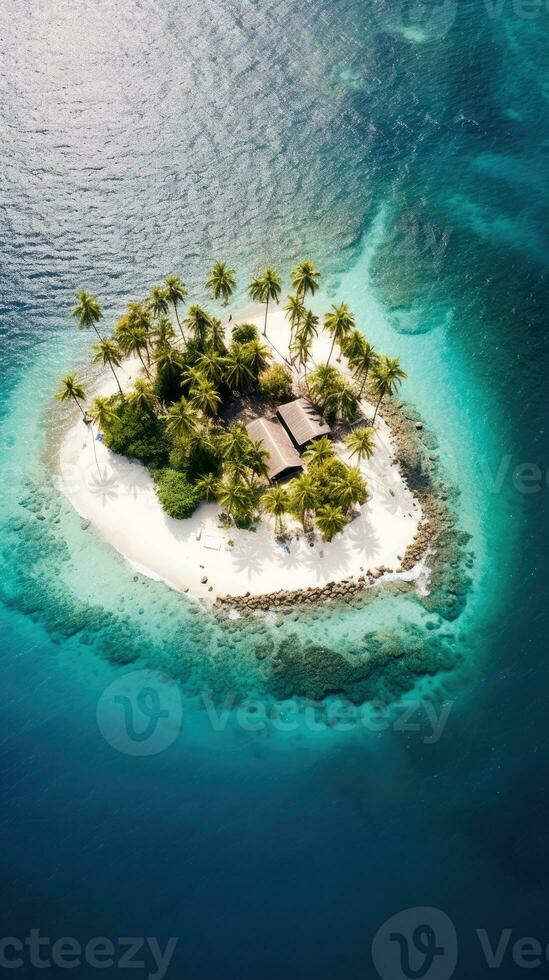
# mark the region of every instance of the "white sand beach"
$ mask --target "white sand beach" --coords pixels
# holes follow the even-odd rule
[[[275,541],[273,520],[264,514],[256,531],[218,528],[219,505],[203,502],[190,520],[173,520],[163,512],[146,467],[110,452],[83,422],[75,407],[73,420],[62,442],[59,455],[59,487],[82,517],[89,520],[98,533],[138,570],[198,599],[212,601],[219,595],[260,595],[280,590],[296,590],[336,582],[383,566],[398,571],[407,546],[414,540],[422,516],[420,506],[404,483],[395,460],[391,433],[380,415],[376,421],[376,450],[372,460],[363,462],[360,468],[367,482],[369,498],[345,530],[327,544],[318,534],[313,548],[302,534],[285,547]],[[290,329],[281,308],[269,313],[268,338],[277,361],[288,348]],[[332,342],[322,330],[313,348],[313,362],[326,362]],[[138,359],[126,361],[119,373],[123,386],[129,386],[141,372]],[[107,368],[91,396],[115,393],[117,383]],[[232,323],[253,322],[263,330],[263,313],[239,317]],[[345,447],[338,443],[335,449],[345,461],[349,461]],[[365,418],[371,418],[373,408],[364,403]],[[299,529],[288,518],[287,525]]]

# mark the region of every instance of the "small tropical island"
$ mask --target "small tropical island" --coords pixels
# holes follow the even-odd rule
[[[384,404],[396,394],[405,375],[398,358],[376,351],[357,324],[347,303],[334,304],[322,317],[314,313],[309,304],[319,289],[321,274],[311,261],[301,261],[290,275],[291,291],[283,300],[281,276],[271,267],[255,275],[247,290],[254,309],[241,317],[228,311],[236,286],[235,270],[222,261],[213,266],[204,286],[224,315],[220,317],[188,299],[187,287],[178,276],[169,276],[143,300],[130,302],[109,333],[104,330],[101,303],[86,291],[78,292],[73,315],[79,328],[94,331],[93,362],[101,367],[100,377],[87,383],[72,373],[61,379],[56,399],[77,409],[60,447],[60,486],[84,521],[88,522],[138,570],[196,598],[224,604],[268,608],[273,595],[324,596],[341,582],[361,588],[382,577],[419,577],[418,541],[421,537],[422,509],[401,471],[395,434],[383,416]]]

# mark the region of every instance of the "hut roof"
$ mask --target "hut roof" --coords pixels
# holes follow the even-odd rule
[[[278,477],[288,472],[302,468],[302,463],[299,455],[282,426],[278,422],[264,418],[257,418],[246,426],[247,432],[251,439],[260,440],[270,457],[267,462],[268,472],[271,479]]]
[[[331,434],[331,429],[316,411],[308,400],[304,398],[300,398],[280,406],[277,411],[278,416],[300,450],[310,441],[321,436]]]

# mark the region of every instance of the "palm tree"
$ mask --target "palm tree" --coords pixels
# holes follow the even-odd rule
[[[374,429],[370,427],[362,427],[357,429],[345,436],[344,441],[350,453],[351,458],[356,455],[359,464],[365,459],[371,459],[375,451],[374,440]]]
[[[155,342],[158,347],[167,347],[175,337],[175,333],[170,319],[166,316],[159,316],[156,322],[153,333]]]
[[[247,357],[244,348],[237,345],[233,345],[230,350],[226,359],[226,370],[225,379],[230,388],[235,391],[242,391],[249,384],[253,381],[253,374]]]
[[[212,472],[203,476],[196,484],[197,489],[200,493],[202,498],[208,501],[212,501],[216,499],[218,490],[219,482],[217,478]]]
[[[309,444],[303,455],[309,466],[322,463],[334,456],[334,449],[333,444],[328,436],[322,436]]]
[[[307,377],[307,363],[310,356],[313,340],[318,334],[318,326],[319,318],[313,314],[311,310],[305,310],[304,315],[297,334],[294,338],[292,349],[292,355],[296,357],[305,369],[305,377]]]
[[[256,302],[266,303],[264,327],[263,333],[266,337],[267,325],[267,321],[269,302],[272,300],[278,303],[281,291],[281,284],[279,275],[272,267],[266,267],[261,274],[255,277],[249,287],[249,296]]]
[[[256,487],[236,473],[219,484],[217,491],[217,498],[220,504],[233,518],[238,517],[245,517],[249,515],[255,504],[256,500]]]
[[[358,398],[361,398],[364,390],[370,369],[377,363],[378,356],[372,344],[364,339],[361,351],[355,353],[351,356],[347,353],[348,360],[355,373],[355,377],[361,380],[361,385]]]
[[[256,339],[248,342],[242,346],[242,353],[254,377],[257,378],[261,372],[267,368],[271,359],[271,355],[267,348],[263,345],[260,340]]]
[[[150,372],[143,358],[144,352],[149,360],[148,336],[144,327],[136,325],[127,317],[123,317],[118,322],[115,329],[115,336],[121,350],[126,356],[137,355],[148,377],[150,377]]]
[[[197,304],[193,304],[188,308],[187,315],[184,321],[185,324],[190,331],[193,339],[200,349],[204,350],[211,325],[211,320],[209,314],[202,307]]]
[[[162,315],[167,315],[169,308],[168,294],[166,288],[161,286],[154,286],[151,291],[148,303],[149,307],[152,312],[154,317],[157,318]]]
[[[249,450],[250,438],[243,423],[236,422],[229,426],[223,433],[220,439],[220,447],[224,463],[231,465],[243,461],[246,466]]]
[[[356,468],[349,467],[344,475],[336,478],[331,485],[330,490],[333,501],[346,512],[352,503],[364,503],[366,499],[366,486],[364,481],[359,472]]]
[[[288,493],[282,486],[273,486],[263,495],[262,500],[263,505],[266,511],[275,517],[275,537],[284,535],[284,530],[283,515],[288,512],[290,505],[290,501]]]
[[[193,385],[190,391],[189,400],[192,406],[206,414],[213,416],[217,414],[221,403],[221,399],[217,390],[211,382],[204,378],[197,384]]]
[[[178,324],[183,339],[185,342],[185,336],[179,319],[177,307],[179,302],[184,302],[188,292],[184,284],[180,278],[176,276],[169,276],[164,279],[166,290],[166,295],[168,300],[172,303]]]
[[[84,388],[74,373],[70,373],[60,380],[60,386],[55,395],[55,397],[58,401],[65,402],[73,399],[84,417],[85,417],[85,412],[79,401],[84,401],[86,397]]]
[[[387,394],[393,395],[401,384],[402,379],[407,377],[406,372],[402,369],[398,358],[390,358],[383,354],[374,366],[373,370],[375,390],[379,397],[375,410],[372,425],[374,425],[379,407],[384,396]]]
[[[320,272],[316,268],[314,263],[308,260],[302,260],[293,271],[291,275],[292,286],[296,291],[297,296],[304,302],[307,293],[314,294],[318,288],[318,282],[321,276]]]
[[[264,447],[262,441],[249,439],[249,443],[244,459],[248,467],[259,477],[266,477],[268,474],[268,467],[269,453]]]
[[[105,338],[100,341],[98,345],[93,345],[93,349],[95,354],[93,359],[95,363],[101,363],[105,366],[109,366],[115,378],[120,394],[123,400],[124,395],[117,375],[115,371],[115,367],[121,367],[121,352],[119,346],[113,339]]]
[[[306,379],[307,377],[307,366],[311,351],[311,346],[310,342],[306,337],[303,332],[300,331],[295,338],[290,349],[292,364],[296,360],[300,369],[304,369]]]
[[[133,388],[128,397],[128,401],[135,407],[152,415],[155,403],[155,396],[151,385],[143,379],[139,378],[135,382]]]
[[[364,336],[359,329],[354,329],[347,336],[342,343],[342,352],[351,364],[353,358],[359,357],[362,353],[366,342]]]
[[[102,317],[102,310],[99,301],[93,296],[84,290],[80,290],[76,295],[76,304],[72,312],[73,317],[77,319],[79,328],[93,328],[98,336],[99,340],[103,339],[96,325]]]
[[[208,342],[208,346],[218,353],[223,354],[226,352],[225,337],[225,329],[219,318],[211,316],[210,319],[210,324]]]
[[[128,304],[127,315],[128,321],[132,326],[137,327],[145,331],[148,336],[151,331],[152,324],[149,312],[141,302],[130,302]]]
[[[92,407],[89,413],[92,420],[96,423],[98,427],[104,431],[108,425],[109,421],[116,418],[116,414],[113,410],[109,402],[108,398],[102,397],[96,397],[93,402]]]
[[[189,366],[185,366],[182,375],[182,381],[185,386],[189,388],[200,383],[204,380],[205,376],[199,366],[195,365],[191,365]]]
[[[331,541],[334,535],[339,533],[347,524],[347,517],[344,510],[334,504],[324,504],[324,507],[319,507],[316,513],[316,523],[325,541]]]
[[[291,326],[290,344],[290,348],[294,337],[299,328],[300,322],[305,313],[305,307],[303,303],[302,298],[297,295],[289,295],[284,309]]]
[[[210,273],[210,276],[205,285],[207,289],[211,290],[214,299],[221,300],[224,306],[227,306],[230,298],[236,286],[235,270],[227,267],[226,262],[217,262],[213,267]]]
[[[89,413],[92,422],[96,424],[99,430],[105,432],[110,420],[116,418],[116,414],[111,407],[107,398],[103,397],[96,397]],[[96,447],[96,438],[93,432],[93,425],[90,424],[90,430],[92,438],[92,446],[96,465],[100,478],[101,474]]]
[[[307,519],[311,512],[313,512],[317,504],[317,492],[313,481],[309,475],[305,474],[291,482],[290,487],[290,498],[291,506],[300,514],[304,531],[307,531]]]
[[[221,381],[226,362],[225,358],[215,350],[208,350],[198,357],[197,364],[198,368],[205,378],[214,384],[218,384]]]
[[[170,438],[175,439],[182,439],[190,437],[194,435],[198,426],[198,417],[195,409],[187,399],[183,398],[178,402],[171,406],[167,413],[166,422],[166,430]]]
[[[324,320],[324,325],[332,338],[332,345],[328,359],[327,364],[329,364],[336,341],[341,346],[355,326],[355,320],[346,303],[342,302],[339,306],[332,305],[332,312],[327,313]]]
[[[356,420],[359,412],[359,404],[358,395],[354,387],[349,384],[344,383],[337,394],[337,407],[336,412],[341,418],[350,423]]]
[[[311,398],[320,405],[324,405],[329,394],[341,384],[341,375],[335,367],[323,364],[318,366],[314,372],[308,377],[308,388]]]
[[[299,331],[311,344],[318,334],[318,326],[319,320],[318,316],[314,315],[311,310],[306,310]]]
[[[182,369],[182,353],[170,344],[166,344],[158,345],[154,354],[154,360],[157,367],[161,372],[167,372],[173,375]]]

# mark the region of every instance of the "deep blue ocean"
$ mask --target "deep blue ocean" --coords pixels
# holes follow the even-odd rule
[[[410,908],[433,907],[447,913],[457,933],[459,978],[523,976],[511,944],[524,936],[549,944],[547,555],[549,551],[547,258],[548,10],[542,3],[450,0],[414,6],[392,0],[193,0],[42,0],[6,0],[0,11],[0,324],[1,574],[2,700],[0,717],[2,936],[25,939],[33,928],[48,938],[137,937],[178,938],[168,978],[449,978],[442,955],[421,973],[379,973],[371,941],[387,918]],[[76,331],[70,313],[76,289],[86,288],[101,297],[107,321],[166,274],[181,274],[198,299],[211,260],[225,257],[238,268],[241,297],[250,272],[270,261],[286,273],[299,258],[312,257],[324,273],[319,307],[347,298],[365,334],[406,364],[405,392],[436,437],[441,466],[459,490],[459,521],[474,551],[466,607],[452,623],[434,621],[454,654],[451,668],[403,693],[404,699],[429,697],[450,711],[440,739],[429,741],[423,714],[419,730],[370,723],[347,730],[311,721],[300,706],[297,730],[244,725],[233,706],[220,726],[205,707],[204,690],[215,698],[261,696],[260,673],[245,635],[223,629],[167,587],[136,574],[76,516],[57,489],[54,459],[67,418],[51,400],[60,374],[87,368],[89,337]],[[154,670],[182,712],[164,750],[147,757],[116,750],[96,722],[100,698],[132,670]],[[283,624],[279,634],[293,642],[326,642],[347,652],[371,629],[424,637],[431,617],[405,596],[383,596],[362,609]],[[476,931],[486,929],[493,947],[506,927],[513,932],[498,969],[489,969]],[[65,975],[64,969],[33,966],[27,954],[23,965],[4,972],[27,978]],[[71,970],[74,977],[120,976],[116,965],[99,970],[87,964]],[[547,977],[549,965],[544,953],[529,973]],[[155,975],[146,965],[132,976]]]

